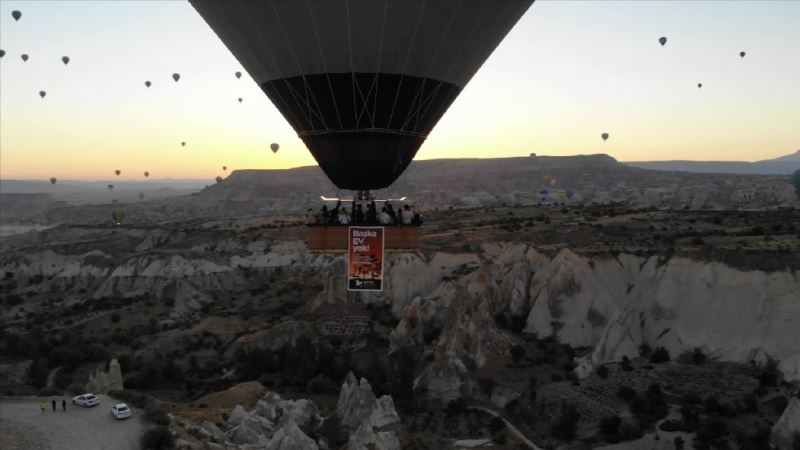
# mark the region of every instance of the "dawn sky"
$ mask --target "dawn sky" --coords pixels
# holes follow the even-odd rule
[[[537,1],[473,78],[419,151],[417,158],[525,156],[532,152],[550,155],[608,153],[620,160],[760,160],[795,152],[800,143],[800,2],[583,1]],[[0,62],[0,178],[110,179],[119,167],[122,179],[142,179],[146,169],[156,178],[215,178],[226,164],[229,170],[249,168],[285,168],[316,163],[302,142],[246,72],[238,81],[233,72],[244,70],[187,1],[0,1],[0,3],[0,48],[7,52]],[[269,151],[271,141],[282,145],[276,156]],[[10,11],[21,10],[23,17],[15,23]],[[668,36],[667,46],[660,47],[658,37]],[[181,73],[180,83],[170,79],[173,72]],[[72,59],[66,67],[60,60],[65,54]],[[20,59],[22,52],[31,55],[26,63]],[[600,140],[603,132],[611,134],[607,142]]]

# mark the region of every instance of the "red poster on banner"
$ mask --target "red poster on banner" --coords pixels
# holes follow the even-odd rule
[[[382,291],[384,243],[384,227],[349,227],[348,250],[348,290],[355,291]]]

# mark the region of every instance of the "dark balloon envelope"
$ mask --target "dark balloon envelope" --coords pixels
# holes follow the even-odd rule
[[[659,38],[659,42],[663,47],[666,44],[667,40],[667,38],[665,37],[661,37]]]
[[[533,0],[446,0],[431,2],[405,0],[332,2],[301,2],[282,0],[268,2],[242,1],[234,9],[216,0],[189,0],[293,127],[329,178],[341,189],[365,190],[387,187],[404,171],[435,125],[471,78],[531,4]]]
[[[145,81],[145,86],[149,88],[151,86],[151,82],[149,81]]]
[[[5,57],[5,51],[1,49],[0,50],[0,57],[1,59],[4,55]]]
[[[21,18],[22,14],[20,11],[16,10],[12,11],[12,17],[17,21]]]
[[[67,56],[63,56],[61,59],[64,64],[66,65],[70,62],[70,58]]]
[[[22,54],[21,57],[22,60],[26,62],[29,58],[30,57],[26,54]]]

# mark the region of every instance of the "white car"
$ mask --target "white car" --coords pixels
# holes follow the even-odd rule
[[[131,417],[131,410],[126,404],[122,403],[112,406],[111,413],[117,420],[129,418]]]
[[[79,406],[90,407],[95,406],[99,404],[99,398],[93,394],[87,393],[73,398],[72,403]]]

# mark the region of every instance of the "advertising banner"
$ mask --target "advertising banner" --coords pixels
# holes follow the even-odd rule
[[[381,291],[383,286],[384,233],[384,227],[349,227],[348,248],[348,291]]]

